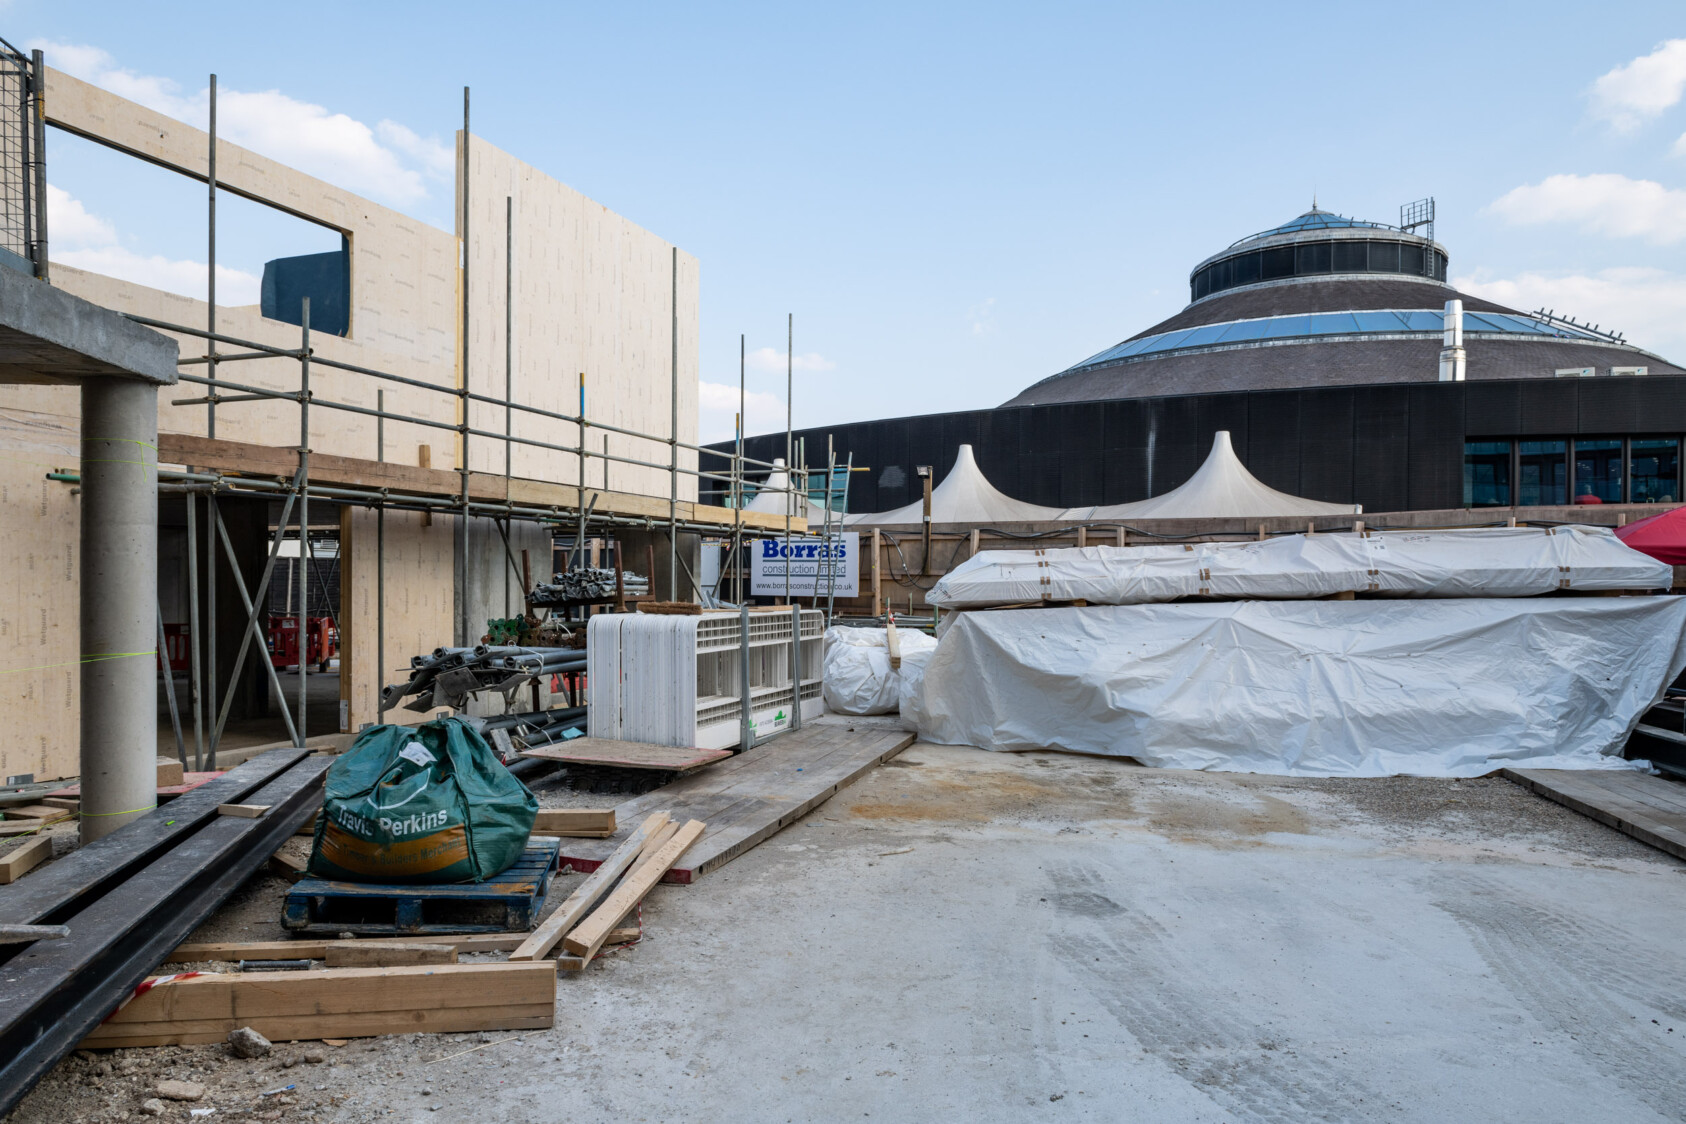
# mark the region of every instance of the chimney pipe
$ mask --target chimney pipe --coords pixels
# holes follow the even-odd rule
[[[1465,382],[1466,370],[1466,354],[1463,345],[1463,307],[1460,298],[1445,302],[1443,317],[1444,326],[1443,347],[1440,353],[1438,379],[1442,382]]]

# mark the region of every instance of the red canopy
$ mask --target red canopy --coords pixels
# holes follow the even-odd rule
[[[1615,529],[1615,534],[1631,548],[1670,565],[1686,565],[1686,507],[1678,507],[1668,511]]]

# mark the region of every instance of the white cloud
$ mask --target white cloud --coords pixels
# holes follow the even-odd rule
[[[1481,274],[1453,279],[1456,288],[1523,311],[1544,308],[1601,326],[1602,330],[1620,332],[1635,345],[1658,353],[1679,364],[1686,355],[1686,275],[1653,268],[1618,267],[1587,274],[1524,273],[1511,278],[1489,278]]]
[[[770,347],[762,347],[748,353],[746,357],[746,367],[751,370],[781,374],[787,371],[787,353]],[[796,371],[827,371],[835,369],[836,364],[817,353],[796,353],[791,360],[791,367]]]
[[[142,255],[122,246],[116,229],[109,221],[88,211],[81,201],[53,184],[48,186],[52,262],[201,300],[207,296],[207,267],[204,261],[173,259],[158,255]],[[254,274],[218,265],[218,303],[227,306],[254,304],[260,301],[261,279]]]
[[[62,258],[61,246],[73,249],[113,245],[118,241],[115,228],[106,220],[88,212],[81,202],[50,182],[46,187],[52,251],[53,258]]]
[[[1621,237],[1641,237],[1656,243],[1673,243],[1686,237],[1686,191],[1668,188],[1653,181],[1631,179],[1618,173],[1585,175],[1563,174],[1550,176],[1538,184],[1517,187],[1490,204],[1486,210],[1517,225],[1573,222],[1589,232]]]
[[[994,317],[995,298],[991,297],[986,299],[968,310],[967,315],[970,325],[971,334],[978,336],[993,334],[996,328]]]
[[[218,93],[218,136],[358,193],[399,205],[413,204],[428,197],[425,179],[451,178],[455,153],[435,138],[423,138],[397,122],[383,121],[375,129],[347,115],[273,90],[251,92],[222,86]],[[36,41],[29,45],[43,49],[49,64],[83,80],[199,128],[208,127],[209,87],[187,96],[173,80],[143,74],[118,66],[110,53],[97,47]]]
[[[699,444],[734,439],[733,417],[739,412],[739,392],[738,387],[699,380]],[[744,407],[747,414],[746,436],[784,430],[787,409],[782,398],[770,393],[750,391],[745,394]]]
[[[51,255],[53,263],[109,276],[203,301],[207,293],[207,270],[205,262],[167,258],[161,255],[142,255],[116,245],[62,251],[54,250]],[[219,306],[255,305],[260,301],[261,277],[219,265],[217,270]]]
[[[1665,41],[1648,55],[1637,58],[1608,72],[1596,80],[1590,92],[1594,113],[1620,131],[1631,131],[1679,102],[1686,91],[1686,38]]]

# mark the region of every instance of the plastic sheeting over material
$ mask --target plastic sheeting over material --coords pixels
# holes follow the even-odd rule
[[[901,656],[900,670],[891,668],[886,628],[833,627],[825,633],[826,649],[823,668],[823,692],[826,703],[834,712],[853,715],[882,714],[897,711],[900,705],[904,679],[915,662],[920,666],[937,647],[937,641],[924,633],[908,629],[898,629],[898,645]]]
[[[1311,776],[1477,776],[1499,768],[1620,768],[1620,748],[1643,712],[1686,665],[1686,597],[1454,599],[1431,601],[1252,601],[971,612],[956,616],[928,665],[914,717],[924,740],[1010,751],[1054,749],[1133,758],[1152,766]]]
[[[927,602],[948,610],[1040,602],[1082,600],[1098,604],[1137,604],[1200,596],[1223,598],[1313,598],[1348,592],[1397,597],[1521,597],[1562,590],[1664,589],[1672,584],[1672,568],[1624,545],[1607,527],[1569,526],[1554,528],[1489,528],[1460,531],[1410,531],[1279,536],[1265,541],[981,552],[941,578],[927,596]]]
[[[1012,499],[993,487],[978,468],[970,444],[958,446],[957,463],[932,492],[932,522],[940,524],[986,524],[1004,522],[1058,520],[1062,515],[1061,509],[1044,507]],[[889,512],[849,515],[843,521],[849,526],[896,525],[919,524],[923,522],[923,499]]]
[[[1362,507],[1309,500],[1272,489],[1255,478],[1236,456],[1228,431],[1217,431],[1207,460],[1187,482],[1171,491],[1149,499],[1126,504],[1069,509],[1061,514],[1064,520],[1100,520],[1160,518],[1233,518],[1360,513]]]

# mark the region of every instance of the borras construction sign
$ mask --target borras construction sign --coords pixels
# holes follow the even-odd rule
[[[845,532],[832,537],[829,541],[817,537],[765,538],[751,542],[751,594],[757,596],[790,596],[823,597],[833,594],[839,597],[857,597],[859,583],[858,532]]]

